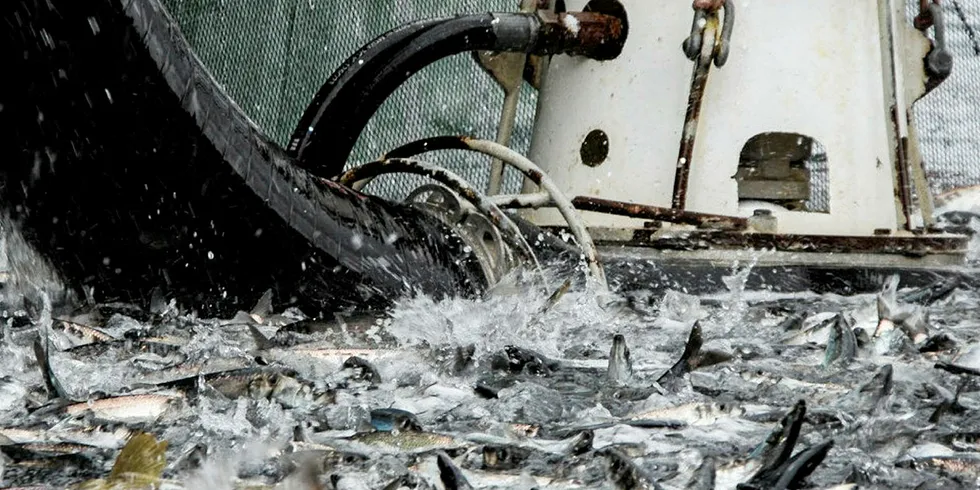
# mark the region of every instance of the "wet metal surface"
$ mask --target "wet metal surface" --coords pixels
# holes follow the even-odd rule
[[[445,185],[471,203],[490,220],[492,224],[501,230],[504,239],[532,268],[536,269],[540,267],[533,251],[521,233],[519,229],[505,213],[484,195],[472,187],[457,175],[449,171],[427,163],[406,158],[390,158],[385,160],[369,163],[352,169],[343,174],[338,180],[341,185],[349,185],[354,182],[386,173],[397,172],[413,173],[431,178]]]
[[[727,248],[828,253],[856,253],[895,254],[913,257],[918,257],[930,254],[961,253],[966,250],[968,239],[962,236],[948,235],[904,236],[838,236],[717,232],[695,231],[678,236],[656,236],[640,234],[630,245],[677,250],[694,250],[718,248]],[[608,245],[617,243],[598,240],[601,244]]]

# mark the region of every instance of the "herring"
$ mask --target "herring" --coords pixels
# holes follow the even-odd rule
[[[746,413],[745,409],[737,404],[709,402],[695,402],[669,407],[665,407],[646,411],[629,416],[628,420],[663,420],[680,422],[689,425],[711,425],[716,423],[719,419],[740,417]]]
[[[615,484],[617,488],[624,490],[657,490],[663,488],[649,475],[648,475],[640,468],[626,455],[617,449],[611,448],[606,448],[596,451],[609,460],[609,466],[608,468],[611,479]]]
[[[847,322],[843,314],[839,312],[832,323],[824,361],[824,366],[837,365],[846,366],[855,358],[857,351],[857,340],[851,326]]]
[[[666,372],[658,378],[657,383],[662,386],[666,384],[672,384],[679,380],[686,374],[694,370],[697,366],[698,358],[701,352],[701,348],[703,344],[702,330],[699,322],[695,322],[692,328],[684,350],[679,360]]]
[[[175,402],[180,400],[181,396],[149,393],[146,394],[125,395],[72,404],[65,407],[65,412],[70,415],[80,415],[86,412],[91,412],[97,419],[120,422],[135,423],[153,422],[165,414]]]
[[[612,383],[619,384],[628,384],[633,374],[633,368],[630,356],[630,351],[626,343],[625,337],[621,334],[616,334],[613,338],[613,342],[609,356],[609,362],[607,372],[607,377]]]
[[[198,394],[199,386],[198,381],[203,381],[205,385],[230,398],[236,398],[244,396],[275,400],[285,407],[306,409],[333,403],[333,393],[328,390],[320,390],[313,383],[299,377],[297,372],[288,368],[276,366],[256,366],[209,373],[204,375],[182,378],[161,383],[155,386],[178,389],[189,394]]]
[[[403,431],[398,433],[376,431],[359,433],[345,439],[336,439],[321,441],[321,443],[341,451],[350,450],[356,454],[360,452],[358,448],[366,449],[368,453],[375,452],[394,454],[415,454],[438,450],[454,449],[465,446],[466,443],[450,435],[430,432]]]

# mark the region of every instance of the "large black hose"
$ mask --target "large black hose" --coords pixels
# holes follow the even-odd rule
[[[375,78],[393,55],[408,45],[409,42],[421,33],[438,24],[445,22],[449,18],[436,18],[412,22],[395,28],[370,41],[346,59],[331,75],[314,96],[297,125],[286,148],[291,156],[302,159],[307,150],[310,135],[323,117],[326,110],[338,103],[356,106],[357,99],[352,99],[364,84]]]
[[[544,54],[571,53],[585,54],[598,59],[617,57],[625,38],[624,20],[613,16],[589,14],[559,14],[560,16],[583,15],[584,21],[565,22],[556,17],[547,22],[535,14],[513,13],[485,13],[459,16],[416,23],[386,33],[346,60],[319,90],[294,131],[288,150],[304,168],[321,177],[332,178],[341,173],[359,136],[370,119],[387,98],[402,84],[421,69],[436,61],[460,53],[479,50]],[[568,25],[584,26],[569,30]]]
[[[409,32],[397,28],[371,42],[379,48],[362,54],[352,55],[320,90],[298,125],[288,149],[302,165],[316,175],[329,178],[341,173],[358,138],[372,116],[394,90],[425,66],[451,55],[474,50],[527,51],[533,44],[540,24],[535,17],[523,14],[490,14],[462,15],[434,21]],[[345,78],[350,66],[359,66],[355,74]]]
[[[0,93],[0,182],[3,200],[31,243],[75,286],[94,288],[96,299],[145,300],[154,286],[208,314],[225,313],[252,301],[267,287],[275,287],[280,299],[329,310],[348,305],[381,304],[413,289],[436,295],[477,293],[486,285],[478,263],[449,229],[424,213],[319,181],[302,170],[254,127],[201,66],[158,0],[12,0],[0,8],[0,59],[8,85]]]

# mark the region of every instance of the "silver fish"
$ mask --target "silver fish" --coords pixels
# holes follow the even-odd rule
[[[126,395],[72,404],[64,408],[68,415],[80,415],[86,412],[91,412],[98,419],[119,422],[138,423],[155,421],[165,414],[176,402],[183,398],[178,395],[152,394],[138,394],[134,395]]]
[[[711,425],[724,418],[736,418],[745,414],[746,410],[738,404],[731,404],[710,402],[706,403],[694,402],[671,407],[659,408],[635,414],[627,417],[632,420],[666,420],[682,422],[691,425]]]
[[[838,314],[833,322],[831,326],[824,362],[824,366],[829,366],[835,364],[843,366],[848,365],[856,357],[857,351],[857,340],[853,331],[842,314]]]
[[[618,384],[628,384],[633,374],[633,368],[629,350],[624,336],[620,334],[616,334],[613,338],[613,342],[609,357],[609,362],[607,372],[607,378],[612,382]]]
[[[605,448],[597,452],[609,459],[609,466],[608,470],[612,481],[616,484],[617,488],[625,490],[654,490],[663,488],[649,475],[648,475],[633,462],[632,459],[617,449],[609,448]]]

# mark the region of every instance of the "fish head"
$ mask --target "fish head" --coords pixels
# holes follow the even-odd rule
[[[618,383],[626,383],[632,375],[633,369],[629,349],[626,343],[625,337],[621,334],[616,334],[613,339],[613,343],[610,352],[607,372],[609,380]]]
[[[335,399],[335,394],[331,391],[321,391],[311,384],[289,376],[280,375],[277,380],[271,391],[271,397],[287,408],[296,408],[322,406],[328,405],[334,403]]]
[[[271,378],[277,377],[274,375],[268,375],[264,373],[255,376],[249,380],[247,390],[250,397],[268,399],[271,397],[276,380]]]

